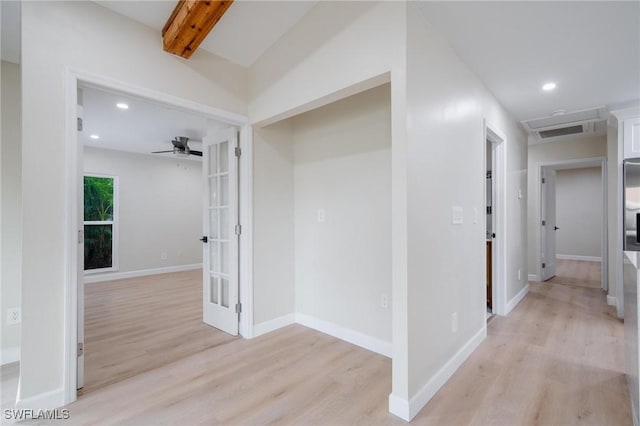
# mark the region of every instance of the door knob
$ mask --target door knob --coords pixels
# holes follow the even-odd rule
[[[556,226],[554,226],[554,230],[559,230],[560,228]]]
[[[204,237],[200,238],[200,241],[204,242],[202,243],[207,243],[208,241],[208,237],[206,236],[202,236]]]

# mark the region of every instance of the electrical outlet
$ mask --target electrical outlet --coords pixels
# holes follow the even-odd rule
[[[518,281],[521,281],[521,269],[518,269],[518,274],[517,272],[518,277]]]
[[[388,309],[389,305],[389,299],[387,294],[383,293],[381,295],[380,304],[382,308]]]
[[[18,324],[21,322],[21,308],[19,307],[15,307],[13,308],[9,308],[7,311],[7,325]]]
[[[168,259],[168,255],[167,252],[161,252],[161,257],[160,255],[161,260],[166,260]]]
[[[453,333],[456,333],[458,329],[458,316],[457,312],[453,312],[455,313],[452,313],[451,322],[451,328]]]
[[[321,223],[325,222],[325,210],[322,208],[317,210],[317,220],[320,224]]]

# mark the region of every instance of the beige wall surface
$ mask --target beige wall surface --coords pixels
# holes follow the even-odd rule
[[[293,118],[295,210],[295,267],[296,311],[347,328],[391,344],[391,309],[380,306],[382,296],[391,297],[391,131],[390,86],[387,84]]]
[[[258,324],[284,316],[295,312],[295,299],[294,270],[295,266],[294,233],[294,146],[291,120],[286,120],[266,127],[254,129],[253,151],[253,272],[254,312],[254,324]]]
[[[556,171],[556,222],[559,229],[556,235],[557,240],[556,251],[558,255],[601,258],[602,200],[602,169],[598,167],[561,170]]]

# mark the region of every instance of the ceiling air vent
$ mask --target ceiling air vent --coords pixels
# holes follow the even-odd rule
[[[573,126],[548,130],[543,130],[538,132],[541,138],[545,139],[552,137],[564,136],[573,134],[584,133],[583,125],[576,125],[578,126]]]
[[[532,144],[544,142],[551,142],[570,137],[574,137],[582,135],[601,133],[603,128],[606,130],[606,126],[599,125],[606,120],[605,113],[606,111],[604,107],[585,110],[557,113],[551,116],[527,120],[520,122],[529,134],[529,143]]]

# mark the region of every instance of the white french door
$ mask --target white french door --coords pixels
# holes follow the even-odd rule
[[[543,176],[544,180],[542,184],[543,195],[542,198],[542,215],[543,219],[542,234],[542,248],[543,252],[541,257],[542,261],[541,273],[543,282],[552,278],[556,275],[556,232],[557,228],[556,215],[556,170],[547,168],[543,168]]]
[[[238,146],[238,131],[234,128],[210,134],[203,141],[203,239],[203,321],[208,324],[232,335],[238,335],[239,312],[238,263],[239,234],[238,217],[239,210],[238,193],[238,158],[235,153]]]

